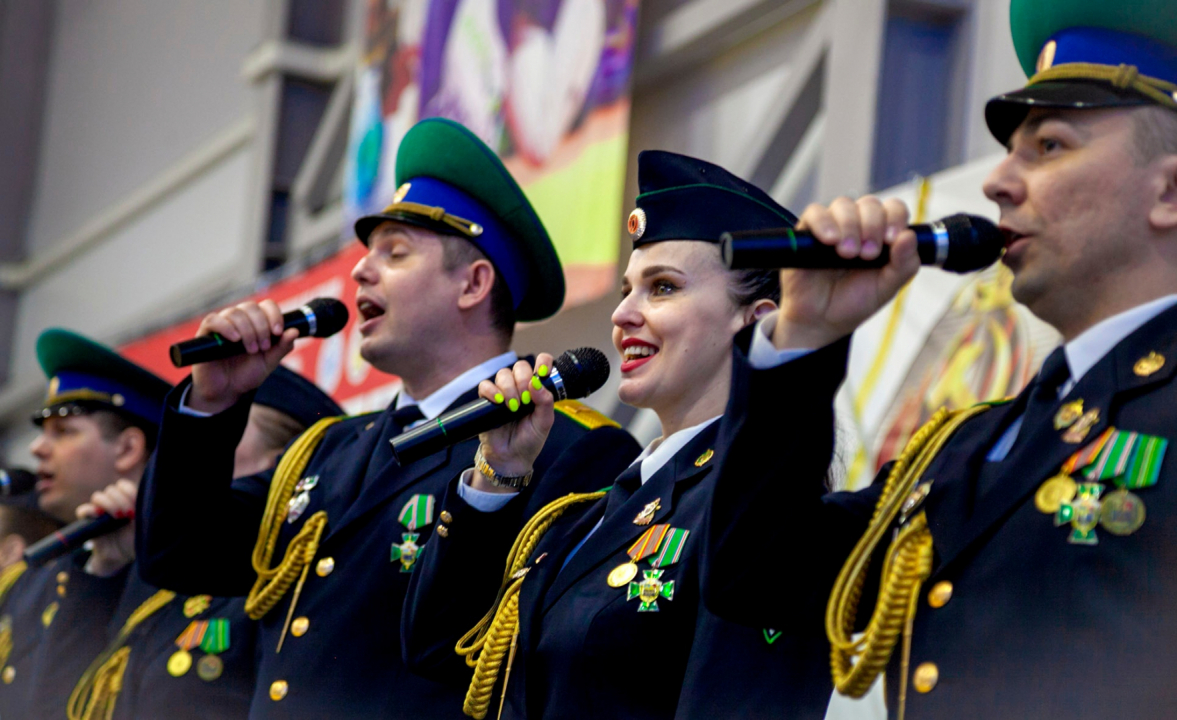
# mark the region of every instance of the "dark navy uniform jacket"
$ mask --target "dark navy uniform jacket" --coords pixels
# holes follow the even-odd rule
[[[1177,718],[1177,611],[1177,467],[1171,450],[1164,460],[1156,486],[1135,491],[1147,507],[1147,520],[1135,534],[1118,537],[1097,527],[1097,546],[1069,544],[1069,526],[1060,527],[1034,506],[1034,493],[1082,444],[1065,443],[1051,421],[1061,403],[1083,398],[1085,409],[1100,409],[1100,418],[1085,438],[1089,443],[1108,427],[1177,439],[1177,310],[1170,308],[1121,341],[1036,423],[1024,424],[1006,459],[988,463],[985,456],[1026,406],[1033,384],[1012,402],[988,410],[961,426],[919,480],[933,482],[924,505],[936,555],[915,618],[909,669],[933,662],[939,671],[939,681],[926,694],[907,686],[907,718]],[[844,375],[849,340],[843,340],[773,370],[752,371],[738,350],[731,411],[742,419],[729,426],[731,449],[717,487],[712,530],[714,556],[707,582],[708,603],[721,615],[750,624],[782,623],[825,605],[835,575],[864,530],[878,498],[880,481],[862,492],[825,494],[823,481],[833,450],[833,396]],[[782,559],[795,588],[774,587],[772,592],[747,592],[771,558]],[[878,570],[868,578],[858,617],[863,624],[874,607]],[[899,678],[899,645],[888,669],[888,701],[894,713]],[[951,583],[949,600],[937,609],[928,604],[928,591],[942,582]],[[1136,362],[1154,352],[1165,358],[1159,371],[1136,373]]]
[[[27,570],[11,589],[0,612],[0,622],[11,622],[13,647],[0,674],[0,719],[59,720],[65,717],[69,697],[84,671],[106,646],[108,629],[129,575],[128,569],[106,578],[86,574],[83,569],[89,553],[80,551],[37,568]]]
[[[119,720],[158,718],[162,720],[196,720],[206,718],[230,720],[247,717],[255,685],[256,623],[245,614],[242,598],[211,598],[190,610],[204,609],[188,615],[184,608],[189,596],[177,595],[174,599],[138,625],[125,644],[130,650],[121,690],[115,702],[113,718]],[[190,650],[193,666],[182,676],[174,677],[167,670],[168,659],[179,650],[176,641],[192,622],[226,618],[229,622],[229,647],[218,654],[224,669],[219,677],[206,681],[199,676],[196,665],[206,653],[198,647]],[[110,626],[112,640],[133,612],[156,593],[158,589],[142,581],[134,571],[130,576],[122,600]]]
[[[347,419],[330,428],[308,464],[304,477],[320,476],[305,512],[294,523],[283,523],[272,563],[278,564],[290,540],[314,512],[327,511],[327,526],[292,617],[307,624],[304,635],[287,634],[280,654],[276,648],[295,591],[292,587],[259,623],[257,685],[249,716],[255,718],[461,718],[462,689],[410,674],[401,661],[399,618],[411,572],[403,572],[391,548],[404,542],[405,529],[397,517],[413,495],[428,494],[440,498],[448,481],[472,464],[476,438],[402,467],[394,461],[389,440],[400,432],[391,410]],[[251,561],[272,472],[231,482],[234,451],[246,425],[251,397],[211,418],[182,415],[176,408],[187,384],[181,384],[169,397],[155,462],[140,494],[138,549],[142,576],[152,584],[185,592],[230,596],[247,594],[256,578]],[[628,458],[635,443],[627,433],[612,426],[591,430],[558,412],[550,443],[535,466],[537,477],[564,453],[589,466],[608,461],[615,451]],[[432,525],[415,531],[426,548],[450,528],[445,516],[437,512]],[[473,389],[453,402],[452,408],[477,398]],[[581,442],[593,438],[591,453],[581,454]]]
[[[705,428],[642,485],[636,463],[619,476],[603,500],[571,507],[558,519],[534,550],[519,596],[520,629],[503,716],[514,718],[822,718],[829,699],[828,648],[821,633],[796,634],[789,626],[780,634],[724,622],[703,608],[700,597],[705,522],[723,446],[718,421]],[[472,531],[434,542],[413,581],[403,620],[407,660],[415,670],[471,679],[472,673],[453,652],[455,640],[487,611],[501,582],[503,562],[494,563],[494,572],[479,572],[491,537],[502,559],[519,529],[519,514],[529,517],[538,509],[539,493],[527,511],[478,512],[458,497],[454,481],[442,506]],[[629,599],[628,586],[615,588],[606,583],[610,571],[629,560],[627,550],[649,528],[658,523],[689,530],[680,560],[662,569],[661,582],[674,582],[673,597],[657,599],[657,611],[639,612],[640,598]],[[546,499],[599,488],[605,483],[574,465],[558,463],[546,474],[541,492]],[[646,527],[633,523],[636,516],[656,499],[660,506]],[[780,562],[762,566],[766,579],[781,573]],[[503,682],[502,672],[490,708],[496,713]],[[640,562],[636,582],[652,569],[647,558]],[[600,521],[600,525],[576,552],[572,552]]]

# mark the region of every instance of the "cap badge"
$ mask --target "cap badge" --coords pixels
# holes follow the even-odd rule
[[[1051,68],[1053,65],[1057,48],[1057,41],[1051,40],[1045,44],[1040,53],[1037,61],[1036,70],[1039,73]]]
[[[632,240],[636,241],[644,235],[647,225],[647,218],[643,208],[635,208],[629,216],[627,226]]]
[[[392,204],[396,204],[403,201],[411,188],[411,183],[406,182],[399,186],[392,199]]]
[[[58,393],[60,385],[60,378],[55,376],[50,380],[48,388],[48,397],[51,398],[55,397]]]
[[[1165,359],[1163,355],[1152,350],[1149,354],[1139,359],[1134,365],[1133,370],[1136,375],[1142,377],[1147,377],[1155,373],[1163,367],[1165,363]]]

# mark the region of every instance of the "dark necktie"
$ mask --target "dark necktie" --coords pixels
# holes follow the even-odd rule
[[[423,414],[418,405],[415,404],[402,407],[394,411],[392,416],[393,422],[402,432],[410,425],[415,422],[425,419]]]

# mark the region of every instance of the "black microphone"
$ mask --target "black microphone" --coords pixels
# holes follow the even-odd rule
[[[724,262],[732,269],[766,269],[789,268],[818,269],[871,269],[884,267],[889,262],[889,247],[884,244],[878,257],[872,260],[841,258],[833,246],[822,243],[810,233],[789,228],[723,233],[720,240]],[[985,268],[999,259],[1005,247],[1005,236],[993,223],[982,217],[957,214],[932,223],[910,226],[917,234],[917,251],[922,264],[938,266],[947,271],[965,273]]]
[[[394,457],[400,465],[404,465],[476,436],[481,433],[515,421],[533,411],[534,404],[521,405],[517,412],[511,412],[505,404],[499,405],[481,398],[455,409],[402,434],[391,440]],[[567,351],[555,359],[549,375],[539,380],[555,397],[556,401],[583,398],[600,388],[608,378],[610,369],[608,360],[602,352],[594,348],[585,347]]]
[[[8,496],[21,495],[34,491],[38,476],[28,470],[17,468],[0,469],[0,496]]]
[[[321,338],[328,337],[343,329],[348,320],[349,312],[344,302],[331,298],[317,298],[298,308],[283,315],[284,329],[298,328],[300,337],[311,336]],[[246,354],[243,342],[230,342],[218,334],[214,333],[173,344],[170,348],[170,357],[175,367],[182,367]],[[280,337],[272,336],[273,342],[277,342]]]
[[[24,553],[24,559],[30,566],[37,567],[79,548],[87,541],[112,532],[130,523],[130,517],[119,518],[109,514],[104,514],[93,518],[78,520],[56,531],[27,547]]]

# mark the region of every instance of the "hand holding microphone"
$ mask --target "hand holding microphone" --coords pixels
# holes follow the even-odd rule
[[[92,542],[92,552],[86,566],[87,573],[104,577],[113,575],[134,560],[134,529],[130,525],[133,518],[137,492],[137,485],[126,479],[121,479],[90,496],[92,501],[77,507],[78,520],[34,543],[25,550],[24,558],[30,566],[37,567],[80,548],[88,541]]]

